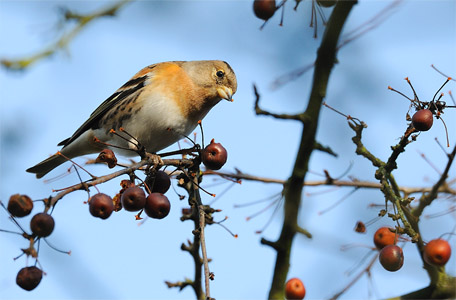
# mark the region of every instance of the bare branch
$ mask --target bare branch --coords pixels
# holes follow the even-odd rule
[[[443,189],[450,189],[446,181],[448,174],[450,168],[455,158],[456,154],[456,145],[451,153],[448,157],[448,161],[444,171],[439,179],[434,185],[426,194],[421,197],[418,207],[411,212],[416,218],[420,217],[425,207],[429,206],[433,200],[437,198],[439,192]]]
[[[122,0],[112,5],[110,5],[102,9],[86,15],[79,14],[68,11],[65,12],[65,20],[75,20],[77,23],[74,28],[60,37],[57,41],[34,54],[30,56],[18,59],[1,59],[0,64],[11,70],[23,70],[29,67],[33,64],[43,59],[51,56],[60,50],[66,48],[75,37],[92,21],[105,16],[113,16],[126,4],[133,0]]]
[[[314,180],[304,181],[303,186],[327,186],[350,187],[355,187],[369,189],[381,189],[381,184],[377,182],[353,180],[352,181],[335,179],[329,182],[328,180]],[[244,173],[239,171],[235,173],[213,171],[211,170],[207,170],[202,173],[205,175],[217,175],[217,176],[233,178],[235,180],[244,180],[262,182],[266,183],[285,184],[286,180],[264,177]],[[421,193],[429,193],[434,187],[421,187],[399,186],[398,189],[406,195]],[[444,184],[439,187],[438,192],[439,193],[451,195],[456,195],[456,190],[452,188],[447,184]]]
[[[304,113],[300,114],[293,115],[287,114],[277,114],[269,112],[260,108],[259,105],[260,96],[258,92],[257,88],[254,84],[253,86],[254,92],[256,98],[255,103],[255,113],[258,115],[264,115],[273,117],[278,119],[282,119],[295,120],[305,123],[308,119]]]

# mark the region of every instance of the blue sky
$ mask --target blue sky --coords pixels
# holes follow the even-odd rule
[[[78,182],[74,174],[48,184],[23,171],[58,150],[56,144],[73,133],[95,108],[141,68],[152,63],[171,60],[221,59],[230,63],[237,75],[238,89],[233,103],[220,102],[203,121],[206,140],[214,138],[227,148],[229,155],[224,171],[241,170],[246,173],[285,180],[291,172],[302,126],[292,121],[281,121],[254,115],[252,83],[256,83],[262,96],[261,105],[266,109],[277,112],[295,113],[304,110],[310,90],[312,71],[274,92],[270,88],[271,82],[279,76],[313,62],[320,39],[313,40],[310,24],[310,1],[303,1],[295,13],[290,2],[285,9],[284,27],[278,26],[280,13],[273,17],[263,30],[259,30],[262,22],[253,16],[251,1],[140,1],[129,4],[114,18],[103,18],[88,26],[66,49],[22,72],[0,71],[0,199],[5,201],[14,193],[27,194],[34,199],[47,198],[51,191]],[[171,189],[167,194],[172,203],[171,215],[162,220],[148,220],[139,227],[132,214],[123,211],[104,221],[91,217],[85,204],[86,192],[76,192],[62,200],[53,213],[57,227],[48,240],[58,248],[73,251],[71,256],[61,255],[42,243],[40,261],[47,274],[34,292],[25,292],[16,286],[15,277],[18,270],[27,264],[25,258],[12,261],[26,245],[25,240],[13,235],[0,234],[0,299],[137,299],[148,298],[181,299],[193,298],[192,290],[169,290],[163,281],[177,281],[193,275],[191,257],[180,250],[180,244],[191,237],[192,224],[179,222],[181,208],[186,206]],[[405,116],[410,103],[387,89],[388,84],[410,96],[412,94],[403,77],[410,78],[421,100],[429,100],[446,79],[430,68],[431,63],[456,78],[456,5],[454,1],[404,1],[393,14],[377,28],[341,49],[329,83],[326,101],[339,110],[363,120],[370,126],[364,131],[365,145],[381,158],[386,159],[406,127]],[[300,236],[295,239],[289,277],[300,277],[306,286],[308,299],[330,298],[352,279],[345,273],[369,250],[361,247],[342,252],[340,246],[353,243],[371,245],[372,234],[382,225],[392,225],[391,220],[383,219],[369,227],[366,236],[355,233],[352,228],[357,220],[368,221],[377,215],[378,209],[367,208],[369,204],[384,202],[381,192],[360,190],[334,209],[324,214],[318,214],[349,192],[347,188],[323,193],[328,187],[307,188],[300,214],[300,225],[314,234],[312,241]],[[223,209],[218,219],[230,218],[223,224],[240,236],[235,240],[220,225],[207,228],[207,246],[216,280],[211,283],[212,295],[218,299],[266,299],[275,261],[275,252],[259,243],[260,238],[276,239],[280,230],[281,217],[279,212],[263,235],[254,234],[270,219],[272,209],[246,223],[245,218],[261,209],[261,205],[240,209],[232,206],[265,198],[281,192],[280,185],[244,182],[221,197],[213,206]],[[88,12],[109,3],[96,1],[3,1],[0,6],[0,58],[20,57],[33,53],[58,37],[59,7],[65,6],[81,12]],[[340,156],[336,158],[320,153],[313,153],[310,169],[319,174],[326,168],[335,178],[354,162],[349,174],[361,180],[373,180],[374,169],[368,162],[355,155],[351,131],[342,117],[323,108],[318,135],[319,141],[332,147]],[[426,286],[428,281],[414,245],[405,244],[405,266],[396,273],[388,273],[377,263],[372,270],[373,288],[364,277],[344,295],[343,299],[386,298]],[[435,136],[444,143],[445,135],[441,122],[436,121],[431,130],[419,136],[398,161],[399,167],[394,176],[402,186],[429,186],[439,175],[419,156],[423,152],[440,170],[444,167],[445,157],[434,140]],[[387,1],[362,1],[353,9],[345,28],[346,33],[359,26],[391,2]],[[428,241],[454,229],[455,214],[423,221],[422,233]],[[452,146],[456,141],[456,110],[447,109],[444,116]],[[431,205],[425,214],[443,211],[454,204],[454,198]],[[100,191],[113,195],[119,190],[119,180],[99,186]],[[14,229],[5,212],[0,212],[0,229]],[[228,184],[208,188],[213,193],[221,193]],[[105,174],[104,167],[91,167],[95,174]],[[455,82],[450,82],[442,91],[455,90]],[[456,275],[454,256],[447,266],[454,266],[450,273]],[[56,176],[66,171],[63,166],[49,176]],[[454,166],[449,174],[453,179],[456,174]],[[322,179],[311,173],[307,179]],[[20,221],[27,228],[28,218]],[[209,187],[213,178],[206,178]],[[212,201],[208,195],[202,201]]]

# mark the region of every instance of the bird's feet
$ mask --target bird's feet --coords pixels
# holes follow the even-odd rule
[[[145,159],[149,160],[154,169],[158,170],[160,168],[164,165],[164,163],[162,159],[159,155],[151,153],[147,153],[146,151],[145,155]]]

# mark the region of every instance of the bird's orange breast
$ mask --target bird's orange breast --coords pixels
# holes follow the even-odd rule
[[[202,92],[200,87],[196,86],[188,74],[177,64],[171,62],[167,62],[156,65],[154,69],[150,73],[149,77],[150,91],[157,92],[164,96],[175,103],[183,116],[189,116],[201,108],[202,101],[201,92]]]

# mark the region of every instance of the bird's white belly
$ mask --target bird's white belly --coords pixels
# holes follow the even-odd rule
[[[189,121],[182,113],[176,103],[155,94],[149,99],[144,99],[141,109],[137,112],[133,111],[132,117],[125,121],[122,126],[126,132],[135,138],[129,137],[126,133],[118,132],[132,142],[136,139],[144,147],[146,151],[154,153],[159,151],[173,144],[188,135],[196,127],[197,123]],[[122,144],[130,149],[136,149],[135,144],[126,142],[117,136],[112,136],[110,143],[114,142]],[[135,155],[136,153],[132,151],[126,151],[113,149],[117,152],[123,155]]]

